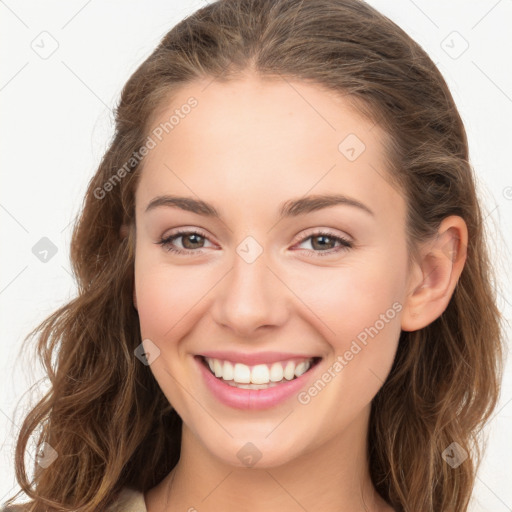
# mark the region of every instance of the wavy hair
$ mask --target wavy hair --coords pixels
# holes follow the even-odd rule
[[[126,82],[115,110],[115,133],[88,188],[74,227],[71,244],[71,262],[78,289],[77,296],[58,309],[28,335],[38,335],[36,352],[50,380],[50,389],[25,416],[16,441],[15,470],[20,489],[31,499],[24,507],[29,512],[46,510],[92,512],[107,510],[124,486],[144,492],[161,482],[179,460],[182,421],[164,395],[150,371],[133,354],[141,340],[139,320],[132,301],[134,274],[134,195],[144,160],[132,157],[146,142],[157,112],[171,103],[175,92],[198,80],[213,79],[223,82],[238,80],[249,72],[268,80],[296,79],[333,91],[353,103],[361,114],[384,129],[390,178],[399,186],[407,205],[407,242],[413,259],[419,243],[433,236],[444,217],[458,214],[468,224],[467,261],[445,312],[428,326],[415,332],[401,332],[396,357],[389,376],[373,400],[368,435],[368,455],[372,482],[380,494],[397,512],[464,512],[468,507],[482,451],[480,432],[496,405],[500,390],[503,350],[503,330],[497,302],[495,273],[488,256],[488,242],[469,157],[466,131],[447,84],[427,53],[396,24],[361,0],[219,0],[200,9],[174,26]],[[30,478],[23,457],[35,432],[39,448],[46,441],[59,455],[46,470],[35,464]],[[454,469],[443,460],[443,451],[455,441],[472,456]]]

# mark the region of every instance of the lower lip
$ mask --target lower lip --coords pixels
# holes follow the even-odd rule
[[[299,377],[287,382],[265,389],[247,389],[234,387],[226,383],[212,374],[206,367],[199,355],[194,357],[199,367],[199,369],[207,386],[215,397],[224,404],[234,408],[240,409],[259,410],[273,407],[285,401],[285,400],[298,393],[312,374],[312,368]]]

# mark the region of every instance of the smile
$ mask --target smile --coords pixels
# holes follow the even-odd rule
[[[229,384],[240,388],[251,389],[264,389],[275,386],[285,381],[290,381],[300,376],[308,371],[318,358],[300,359],[292,359],[285,361],[278,361],[271,364],[259,364],[251,366],[238,362],[234,363],[230,361],[207,357],[203,358],[213,375]]]
[[[200,379],[206,387],[208,393],[222,404],[237,409],[255,410],[268,409],[276,406],[298,394],[303,387],[307,386],[317,372],[316,369],[322,359],[321,357],[286,359],[268,364],[249,365],[232,361],[196,355],[195,359],[199,373]]]

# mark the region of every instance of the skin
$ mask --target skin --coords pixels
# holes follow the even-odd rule
[[[253,76],[225,84],[210,81],[187,84],[154,119],[154,127],[168,119],[192,95],[199,103],[147,156],[136,193],[136,247],[134,300],[140,319],[142,339],[150,339],[161,351],[149,368],[166,396],[183,420],[181,458],[173,472],[144,496],[148,512],[180,510],[261,512],[269,510],[296,511],[392,511],[372,487],[366,455],[367,431],[371,402],[388,375],[395,355],[401,329],[413,331],[429,324],[444,312],[464,265],[468,231],[461,217],[447,217],[440,226],[438,236],[421,246],[421,260],[407,269],[404,197],[387,182],[382,131],[362,117],[342,98],[313,85],[288,80],[269,82]],[[205,388],[193,356],[212,348],[245,352],[278,351],[320,355],[323,359],[314,370],[318,379],[367,327],[371,326],[397,302],[401,309],[306,406],[293,397],[273,408],[257,411],[241,411],[222,404]],[[339,192],[365,203],[375,215],[343,204],[278,221],[280,203],[306,195]],[[166,206],[144,211],[151,200],[161,194],[175,194],[207,200],[222,214],[222,221]],[[207,238],[182,237],[174,240],[176,248],[202,253],[194,256],[172,254],[156,242],[181,227],[201,229]],[[352,132],[367,146],[353,162],[337,149],[341,141]],[[237,246],[250,234],[264,250],[251,265],[236,253]],[[252,467],[245,466],[236,454],[249,440],[263,457]],[[353,248],[337,251],[341,244],[311,236],[323,228],[354,243]],[[447,247],[458,252],[459,258],[447,258]],[[332,255],[314,257],[328,250]]]

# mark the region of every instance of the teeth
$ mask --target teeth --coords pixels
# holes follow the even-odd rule
[[[302,362],[298,364],[295,369],[295,374],[297,377],[301,375],[306,372],[309,367],[310,366],[307,366],[305,362]]]
[[[276,362],[271,365],[260,364],[250,367],[241,363],[233,363],[212,358],[205,358],[208,365],[211,371],[216,377],[228,382],[231,385],[240,384],[242,388],[257,389],[271,387],[277,383],[285,380],[289,381],[304,374],[311,367],[312,359],[296,363],[293,359],[286,362]]]
[[[254,384],[265,384],[269,383],[270,378],[269,377],[270,372],[268,367],[264,364],[261,364],[254,366],[250,372],[250,381]],[[222,377],[226,380],[225,376]]]
[[[219,360],[214,359],[213,363],[214,369],[214,373],[216,377],[220,377],[223,375],[223,371],[222,364]]]
[[[251,371],[249,367],[245,365],[240,363],[236,363],[234,367],[234,374],[233,379],[235,382],[247,384],[251,382]],[[223,374],[215,376],[219,377],[223,377]]]
[[[294,377],[295,364],[293,362],[289,361],[286,365],[285,369],[284,370],[284,378],[288,380],[292,380]]]
[[[222,373],[222,377],[226,380],[233,380],[234,378],[234,368],[232,364],[228,361],[225,361],[223,367]]]
[[[268,384],[240,384],[236,383],[233,381],[226,381],[226,383],[233,387],[236,387],[246,389],[266,389],[270,387],[274,387],[278,385],[278,383],[271,382]]]
[[[281,363],[277,362],[271,366],[270,372],[270,376],[269,377],[271,382],[278,382],[282,380],[283,380],[283,368]]]

